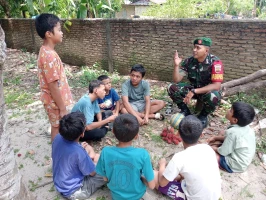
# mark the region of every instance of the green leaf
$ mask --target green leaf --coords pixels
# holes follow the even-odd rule
[[[87,10],[86,6],[85,6],[82,4],[81,3],[78,11],[78,16],[76,17],[83,19],[87,17]]]
[[[112,8],[106,5],[102,5],[102,8],[108,9],[109,10],[114,11]]]
[[[44,0],[45,7],[46,6],[48,6],[51,2],[51,0]]]
[[[88,0],[81,0],[80,4],[81,3],[89,3]]]
[[[72,22],[68,20],[67,19],[65,23],[67,26],[71,26],[72,24]]]
[[[34,11],[33,2],[32,0],[27,0],[27,4],[28,10],[31,15],[34,15]]]

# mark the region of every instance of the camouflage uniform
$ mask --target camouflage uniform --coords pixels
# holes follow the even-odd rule
[[[168,93],[172,100],[178,105],[182,103],[184,98],[191,89],[201,88],[210,84],[213,82],[222,82],[223,78],[223,67],[221,62],[218,57],[214,56],[215,55],[208,54],[204,62],[200,63],[199,64],[198,60],[192,57],[188,58],[182,62],[180,67],[179,72],[181,76],[187,76],[187,78],[190,82],[189,84],[185,83],[176,83],[178,84],[173,83],[168,86]],[[203,107],[203,111],[207,114],[213,113],[216,107],[220,102],[221,98],[221,91],[212,91],[205,94],[195,94],[193,97],[203,102],[204,106]]]

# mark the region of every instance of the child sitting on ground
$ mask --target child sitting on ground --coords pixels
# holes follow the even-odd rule
[[[243,102],[236,102],[232,104],[231,109],[227,111],[226,118],[230,121],[230,125],[225,132],[225,136],[222,131],[218,136],[214,136],[208,139],[207,141],[212,147],[217,154],[217,158],[220,168],[230,173],[237,172],[244,172],[250,164],[255,154],[256,147],[255,134],[253,130],[249,125],[253,120],[255,116],[255,111],[253,107]]]
[[[152,189],[155,187],[154,175],[150,158],[149,154],[146,149],[132,147],[132,143],[134,139],[137,139],[138,135],[139,128],[139,124],[136,117],[130,114],[122,114],[116,118],[114,122],[113,131],[115,136],[119,142],[116,147],[112,146],[104,147],[100,155],[100,157],[96,167],[96,172],[106,178],[108,188],[111,189],[112,199],[117,200],[137,200],[141,199],[144,195],[146,191],[146,186],[143,182],[147,183],[148,187]]]
[[[77,111],[81,112],[85,115],[86,119],[86,130],[82,139],[81,137],[81,141],[94,140],[98,141],[99,140],[105,136],[108,130],[107,125],[108,123],[113,122],[116,116],[116,115],[107,116],[106,117],[104,112],[100,112],[100,110],[97,99],[100,98],[104,98],[105,94],[105,87],[103,83],[101,81],[97,80],[92,80],[89,85],[89,93],[82,96],[72,109],[72,113]]]
[[[102,75],[98,77],[98,80],[103,82],[103,83],[105,87],[105,91],[106,93],[104,98],[103,99],[99,98],[98,97],[98,101],[99,107],[105,111],[112,111],[110,114],[118,115],[120,110],[120,101],[119,103],[120,98],[116,91],[112,87],[110,78],[106,75]]]
[[[103,177],[95,173],[95,166],[93,162],[94,161],[96,163],[99,156],[94,152],[91,146],[83,144],[86,149],[85,151],[79,143],[79,138],[84,136],[86,121],[84,114],[80,112],[74,112],[64,116],[60,121],[60,125],[59,130],[60,134],[57,134],[52,144],[53,173],[53,180],[56,188],[59,193],[68,199],[72,200],[81,199],[86,199],[90,197],[98,188],[105,184]],[[93,160],[90,158],[86,150],[93,156]]]
[[[202,134],[202,130],[203,130],[201,121],[193,115],[189,115],[182,120],[179,126],[179,133],[183,141],[184,150],[175,154],[166,167],[166,162],[165,158],[162,158],[159,163],[159,172],[155,172],[155,177],[158,177],[156,188],[162,193],[176,200],[218,200],[221,196],[221,180],[218,166],[215,154],[211,147],[206,144],[197,144],[198,140]]]
[[[161,100],[150,100],[150,87],[148,82],[143,79],[145,75],[146,71],[144,67],[140,64],[136,64],[131,68],[130,75],[130,79],[126,81],[122,84],[122,94],[123,108],[121,109],[121,113],[129,113],[133,115],[137,118],[140,125],[148,124],[149,119],[154,119],[163,120],[164,116],[158,112],[165,106],[165,102]]]

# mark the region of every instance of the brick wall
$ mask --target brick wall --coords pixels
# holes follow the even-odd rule
[[[90,20],[72,20],[72,25],[69,33],[63,28],[64,34],[63,44],[58,45],[56,49],[64,62],[75,65],[87,65],[91,66],[96,62],[101,63],[102,68],[107,70],[112,68],[123,74],[127,74],[131,66],[136,63],[142,63],[147,69],[147,76],[155,79],[171,81],[173,65],[172,61],[175,50],[185,57],[191,56],[193,39],[198,36],[208,36],[212,38],[213,42],[211,52],[219,57],[223,61],[225,69],[225,77],[226,81],[245,76],[260,69],[265,68],[266,58],[265,48],[266,46],[266,21],[209,20],[205,19],[177,19],[173,20],[163,19],[92,19]],[[34,21],[30,19],[1,19],[0,22],[6,34],[6,42],[8,47],[20,49],[25,48],[29,51],[38,51],[41,44],[41,40],[35,32]]]

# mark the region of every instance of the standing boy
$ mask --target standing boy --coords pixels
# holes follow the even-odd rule
[[[249,124],[252,122],[255,116],[255,111],[253,107],[243,102],[236,102],[232,104],[231,109],[227,111],[226,118],[230,121],[230,125],[231,124],[225,132],[224,136],[222,132],[217,136],[212,137],[208,139],[209,144],[210,144],[216,153],[218,162],[220,167],[230,173],[235,172],[244,172],[250,164],[255,154],[256,148],[256,143],[254,130],[250,128]],[[212,145],[218,142],[222,144],[219,148],[217,145]]]
[[[132,141],[138,137],[139,125],[137,118],[130,114],[122,114],[115,119],[114,124],[113,131],[115,136],[119,142],[116,147],[104,147],[102,151],[98,162],[96,168],[96,172],[102,176],[104,176],[108,187],[111,191],[112,199],[117,200],[136,200],[142,198],[146,191],[146,185],[143,183],[146,182],[149,188],[153,189],[155,186],[154,175],[149,154],[146,149],[132,147]]]
[[[150,118],[155,119],[162,120],[165,118],[161,113],[155,113],[159,111],[165,106],[165,102],[161,100],[150,100],[150,87],[148,82],[143,79],[145,75],[146,71],[144,67],[139,64],[135,64],[131,69],[130,75],[130,79],[126,81],[122,84],[122,94],[123,108],[121,109],[121,113],[130,113],[136,117],[140,125],[148,124]]]
[[[89,94],[86,94],[80,98],[78,102],[76,103],[72,109],[72,113],[77,111],[81,112],[85,115],[86,119],[86,130],[83,138],[81,138],[82,141],[93,140],[101,140],[106,134],[108,130],[106,126],[108,123],[113,122],[116,116],[117,115],[112,115],[106,118],[104,113],[101,113],[100,110],[97,100],[99,98],[103,99],[105,96],[105,87],[103,83],[101,81],[97,80],[92,80],[89,85]],[[95,120],[95,116],[96,114],[96,118]]]
[[[103,99],[99,98],[98,99],[98,103],[100,108],[106,111],[111,110],[114,115],[118,115],[120,110],[120,101],[119,103],[120,98],[118,94],[117,93],[114,88],[112,88],[111,82],[110,78],[106,75],[102,75],[98,77],[98,80],[103,82],[103,83],[105,87],[105,96]]]
[[[79,112],[75,112],[67,115],[63,117],[60,121],[60,129],[59,127],[60,134],[56,135],[52,144],[53,172],[53,180],[56,188],[59,193],[68,199],[72,200],[81,199],[86,199],[90,197],[98,188],[105,184],[104,178],[95,173],[95,165],[92,161],[97,162],[97,159],[92,160],[86,151],[78,142],[81,136],[83,138],[86,125],[86,120],[84,114]],[[88,144],[85,148],[87,149],[89,145]],[[92,147],[89,148],[93,151]]]
[[[61,28],[60,21],[58,17],[52,14],[42,14],[36,18],[35,22],[36,30],[38,34],[43,40],[43,44],[40,49],[38,59],[38,65],[39,79],[41,91],[41,101],[42,101],[50,122],[51,126],[51,140],[53,141],[54,138],[59,131],[59,121],[63,116],[67,114],[66,107],[72,103],[72,97],[68,83],[67,78],[65,74],[62,62],[58,55],[54,49],[55,45],[62,42],[63,34]]]
[[[185,150],[175,154],[166,167],[166,159],[160,159],[160,165],[158,174],[159,184],[158,190],[164,194],[169,196],[173,199],[180,200],[180,199],[197,200],[218,200],[221,196],[221,181],[220,174],[214,150],[205,144],[198,144],[198,140],[202,134],[202,130],[203,130],[201,121],[193,115],[189,115],[182,120],[179,126],[179,133],[182,139],[183,145]]]

